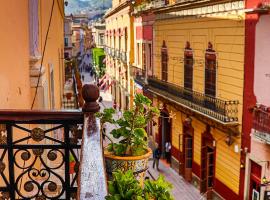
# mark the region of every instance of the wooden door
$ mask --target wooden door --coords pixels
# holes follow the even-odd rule
[[[256,163],[252,161],[251,162],[251,169],[250,178],[249,195],[249,200],[259,200],[260,198],[260,193],[261,175],[261,166]]]
[[[207,190],[209,190],[213,188],[214,178],[214,153],[213,149],[212,149],[208,147],[207,158]]]
[[[192,137],[189,136],[185,138],[185,179],[190,182],[191,182],[192,178],[192,169],[193,153],[193,141]]]
[[[201,193],[205,193],[207,190],[207,146],[205,145],[203,145],[201,149],[201,184],[200,191]]]

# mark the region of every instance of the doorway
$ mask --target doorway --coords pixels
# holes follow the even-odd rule
[[[162,154],[162,158],[166,158],[165,155],[165,144],[169,141],[171,145],[171,124],[168,112],[166,111],[161,111],[160,117],[159,122],[160,120],[160,131],[159,146],[161,149]]]
[[[192,127],[190,118],[187,118],[183,124],[183,138],[182,161],[183,165],[181,166],[180,164],[180,172],[185,179],[186,181],[191,182],[192,180],[192,172],[193,154],[193,145],[194,141],[193,140],[194,128]]]
[[[208,125],[205,131],[202,136],[201,156],[201,185],[200,190],[201,188],[201,193],[206,193],[207,191],[207,199],[212,199],[212,195],[211,191],[212,191],[214,185],[215,171],[215,147],[213,146],[214,140],[214,139],[210,132],[210,128]]]
[[[260,198],[260,193],[261,175],[261,166],[256,163],[252,161],[251,162],[251,168],[250,177],[249,194],[249,200],[259,200]]]

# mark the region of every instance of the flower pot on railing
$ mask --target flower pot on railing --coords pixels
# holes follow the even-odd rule
[[[147,125],[154,117],[158,117],[160,112],[157,108],[151,105],[151,100],[141,94],[136,94],[135,96],[133,108],[123,112],[123,116],[116,121],[113,116],[116,112],[116,110],[112,108],[107,108],[102,111],[104,112],[97,113],[96,116],[100,118],[102,131],[103,135],[109,139],[111,143],[104,149],[104,153],[106,168],[107,176],[110,181],[112,177],[112,173],[118,170],[125,172],[129,170],[132,170],[134,174],[140,182],[142,184],[143,184],[145,173],[147,169],[148,165],[148,160],[152,152],[148,147],[148,135],[145,129]],[[115,142],[106,132],[105,123],[110,123],[118,127],[109,132],[116,140]]]

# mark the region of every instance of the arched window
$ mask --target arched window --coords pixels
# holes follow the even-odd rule
[[[161,63],[162,77],[161,77],[163,81],[167,81],[168,77],[168,53],[166,44],[164,40],[163,41],[163,42],[161,50]]]
[[[211,42],[209,42],[208,45],[208,49],[206,50],[205,57],[205,94],[210,96],[215,97],[216,95],[216,72],[217,64],[216,57],[216,53],[213,49],[213,46]]]
[[[184,88],[187,89],[192,90],[193,86],[193,55],[193,51],[190,46],[190,42],[186,42],[186,46],[184,52]]]

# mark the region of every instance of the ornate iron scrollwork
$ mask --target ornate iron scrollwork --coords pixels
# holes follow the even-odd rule
[[[27,133],[28,134],[20,134],[24,136],[16,140],[12,137],[8,137],[13,134],[11,128],[7,129],[7,133],[0,133],[0,144],[3,144],[0,148],[4,152],[1,154],[0,167],[0,177],[2,180],[6,180],[6,187],[0,187],[0,200],[19,199],[33,199],[37,200],[56,199],[71,199],[76,196],[77,188],[76,181],[78,176],[79,162],[79,153],[77,150],[82,147],[78,143],[78,138],[72,136],[74,131],[67,125],[58,125],[46,130],[39,128],[30,129],[14,124],[13,126]],[[70,154],[75,162],[74,170],[70,170]],[[58,129],[59,134],[63,135],[60,137],[54,137],[56,134],[49,134]],[[10,174],[6,177],[5,169]],[[34,143],[28,141],[32,139]],[[76,123],[73,127],[77,127]],[[76,138],[76,141],[71,141]],[[75,175],[70,176],[71,173]]]
[[[31,137],[34,141],[38,142],[42,141],[45,137],[45,133],[43,129],[39,128],[35,128],[33,129],[32,129],[31,133]]]

